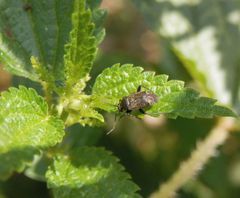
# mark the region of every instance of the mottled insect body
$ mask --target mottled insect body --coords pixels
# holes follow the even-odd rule
[[[118,111],[124,114],[121,115],[118,121],[124,116],[125,113],[129,114],[133,111],[135,110],[139,110],[140,112],[144,114],[145,113],[143,109],[151,106],[158,101],[158,96],[153,93],[145,91],[141,91],[141,86],[139,86],[136,93],[134,93],[128,96],[123,97],[119,102],[118,107]],[[107,134],[110,134],[113,130],[114,132],[117,123],[116,121],[113,127]],[[116,120],[116,117],[115,118]]]
[[[158,101],[158,97],[153,93],[145,91],[141,91],[141,86],[139,86],[136,93],[134,93],[128,96],[123,97],[120,101],[118,107],[119,112],[123,112],[130,113],[131,111],[138,110],[142,113],[144,113],[143,109],[149,107]]]

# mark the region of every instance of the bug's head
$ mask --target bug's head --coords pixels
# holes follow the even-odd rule
[[[129,107],[128,109],[129,105],[128,98],[127,97],[123,97],[119,102],[118,107],[118,111],[120,112],[124,112],[128,111]]]

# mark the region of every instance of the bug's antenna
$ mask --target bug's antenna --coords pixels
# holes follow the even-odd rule
[[[108,131],[107,134],[108,135],[113,132],[116,128],[116,126],[117,122],[115,122],[111,130]]]
[[[118,120],[117,121],[117,117],[115,113],[115,122],[111,130],[108,131],[107,134],[108,135],[113,132],[116,128],[116,126],[120,120],[124,117],[124,114],[120,116]]]

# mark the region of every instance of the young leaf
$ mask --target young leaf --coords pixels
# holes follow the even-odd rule
[[[139,85],[141,85],[144,90],[152,93],[158,95],[158,102],[149,109],[146,112],[155,117],[165,112],[170,117],[176,118],[178,116],[190,118],[199,117],[208,118],[219,115],[222,116],[235,116],[235,114],[228,108],[216,105],[215,106],[216,100],[204,97],[199,97],[199,93],[191,89],[184,88],[184,84],[182,81],[172,80],[168,81],[168,75],[157,75],[153,72],[143,72],[142,67],[134,67],[128,64],[121,66],[117,64],[112,67],[105,69],[98,77],[93,87],[93,97],[96,97],[95,106],[108,111],[116,111],[116,107],[122,98],[136,92]]]
[[[28,163],[32,160],[34,155],[37,154],[39,149],[47,148],[56,144],[61,141],[64,134],[64,126],[61,120],[54,116],[50,115],[47,105],[43,98],[36,93],[33,89],[28,89],[20,85],[19,89],[15,88],[10,88],[9,91],[3,92],[0,99],[0,174],[0,178],[3,179],[7,178],[13,171],[22,171],[27,163]]]
[[[130,176],[124,172],[124,168],[117,162],[120,161],[109,152],[101,148],[89,147],[82,147],[77,149],[70,152],[69,155],[65,154],[57,154],[52,165],[47,172],[46,176],[49,188],[53,189],[54,196],[59,198],[64,197],[74,198],[85,197],[104,197],[108,198],[115,197],[113,198],[127,197],[131,198],[136,197],[141,197],[135,192],[139,189],[134,183],[129,180]]]
[[[103,116],[94,109],[94,106],[92,101],[92,97],[87,95],[80,95],[78,94],[68,98],[62,97],[59,105],[58,106],[58,110],[59,114],[61,114],[63,110],[67,115],[66,114],[65,124],[68,126],[73,125],[71,124],[79,123],[83,126],[87,125],[92,126],[99,125],[99,124],[104,122],[104,120]]]
[[[96,0],[94,1],[90,0],[86,0],[87,7],[89,7],[91,9],[92,13],[92,20],[95,26],[94,29],[93,34],[96,38],[96,40],[97,44],[101,44],[100,43],[103,39],[105,35],[105,31],[103,27],[103,24],[106,17],[107,12],[105,10],[99,9],[98,9],[100,5],[101,1],[102,0]]]
[[[95,26],[93,22],[93,18],[92,13],[90,9],[86,9],[85,0],[76,0],[74,4],[74,11],[72,17],[72,22],[73,28],[70,34],[70,41],[65,47],[66,52],[64,57],[66,77],[66,81],[67,91],[71,90],[73,86],[79,88],[79,91],[82,91],[86,84],[81,82],[81,86],[77,85],[81,79],[85,79],[85,81],[89,80],[88,75],[91,69],[97,50],[97,45],[102,37],[102,30],[95,31]],[[101,17],[96,17],[99,18]]]
[[[84,126],[87,125],[93,126],[104,122],[103,116],[97,112],[92,104],[92,97],[87,95],[82,92],[86,85],[86,82],[90,79],[89,74],[94,59],[97,51],[97,46],[102,40],[104,35],[104,31],[101,25],[105,16],[105,12],[101,10],[97,9],[100,1],[87,1],[85,6],[85,0],[76,0],[74,4],[74,11],[72,16],[72,20],[73,28],[70,34],[70,41],[65,47],[66,52],[64,57],[65,65],[66,83],[66,87],[65,94],[61,97],[60,102],[58,106],[59,113],[61,114],[63,110],[67,113],[65,125],[71,125],[75,123],[79,123]]]

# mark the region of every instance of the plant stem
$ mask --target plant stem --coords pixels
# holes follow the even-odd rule
[[[48,82],[44,82],[43,80],[42,85],[43,88],[46,101],[48,104],[50,108],[52,104],[52,88],[49,84]]]
[[[209,134],[204,141],[197,143],[196,149],[191,154],[190,158],[182,163],[179,168],[168,181],[161,185],[158,190],[151,195],[150,198],[170,198],[175,197],[177,190],[181,188],[189,180],[194,178],[207,162],[210,158],[216,155],[218,146],[223,144],[227,138],[229,133],[234,124],[234,120],[230,118],[221,118],[215,127],[211,130]]]

